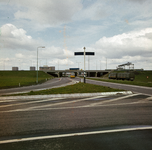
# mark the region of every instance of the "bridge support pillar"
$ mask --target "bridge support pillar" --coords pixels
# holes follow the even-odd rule
[[[59,71],[57,74],[59,78],[60,76]]]
[[[95,77],[97,77],[97,71],[95,74]]]

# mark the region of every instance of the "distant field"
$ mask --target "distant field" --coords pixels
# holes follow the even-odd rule
[[[0,89],[6,88],[17,87],[19,86],[20,83],[20,86],[24,86],[36,84],[36,71],[0,71]],[[41,71],[39,71],[38,75],[39,83],[41,83],[45,81],[47,80],[45,79],[49,79],[53,78],[53,77]]]
[[[107,76],[104,78],[97,78],[99,79],[95,78],[91,78],[91,79],[96,80],[110,82],[120,83],[125,84],[129,84],[143,86],[152,87],[152,71],[137,71],[133,72],[135,73],[135,79],[134,81],[130,81],[124,80],[125,81],[121,80],[118,80],[108,79],[108,76]]]

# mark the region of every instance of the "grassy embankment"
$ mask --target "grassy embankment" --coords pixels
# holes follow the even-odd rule
[[[127,84],[136,85],[143,86],[152,87],[152,71],[136,71],[134,72],[135,74],[135,79],[134,81],[120,80],[108,79],[108,74],[102,78],[103,77],[96,79],[98,78],[91,78],[89,79],[96,80],[110,82],[118,83]]]
[[[36,71],[0,71],[0,89],[10,88],[15,87],[19,87],[19,83],[20,85],[21,86],[25,86],[32,85],[36,84]],[[38,76],[39,83],[41,83],[45,81],[47,80],[45,79],[49,79],[53,78],[53,77],[41,71],[39,71]]]
[[[53,94],[61,94],[78,93],[86,93],[103,92],[110,92],[121,91],[123,90],[108,88],[110,87],[105,87],[97,85],[88,84],[80,83],[76,83],[78,84],[71,85],[64,87],[49,89],[48,90],[34,91],[28,92],[30,93],[14,94],[15,95],[36,95]],[[20,84],[21,86],[26,85],[36,84],[36,71],[0,71],[0,86],[1,90],[3,88],[18,87],[20,82]],[[43,82],[47,79],[45,78],[51,78],[53,77],[43,72],[39,72],[39,83],[42,82]]]

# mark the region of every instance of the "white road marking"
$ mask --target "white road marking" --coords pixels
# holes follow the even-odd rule
[[[141,130],[152,130],[152,126],[146,126],[144,127],[134,127],[130,128],[118,129],[109,130],[99,131],[83,132],[77,133],[64,134],[56,135],[45,136],[33,137],[26,138],[16,139],[4,140],[0,141],[0,144],[12,143],[17,142],[31,141],[38,140],[50,139],[59,138],[69,137],[78,136],[88,135],[101,134],[115,133],[120,132],[138,131]]]
[[[54,99],[49,99],[36,101],[25,102],[13,104],[5,105],[0,106],[0,108],[3,107],[1,108],[13,106],[24,105],[29,104],[40,103],[50,101],[59,100],[63,98],[52,98]]]
[[[9,100],[0,100],[0,103],[5,103],[3,102],[7,103],[6,102],[18,101],[20,100],[16,100],[13,99]]]
[[[97,96],[95,97],[87,98],[78,100],[68,101],[59,103],[51,104],[44,105],[40,106],[36,106],[23,109],[14,109],[16,110],[3,111],[4,112],[12,112],[23,111],[27,111],[39,108],[45,108],[53,106],[62,105],[76,102],[85,101],[86,100],[98,98],[104,97],[106,96]]]
[[[146,103],[149,102],[144,100],[140,100],[136,102],[123,103],[111,104],[102,104],[96,103],[99,105],[90,105],[92,104],[88,105],[79,106],[69,107],[55,107],[57,108],[51,107],[37,108],[32,109],[28,110],[22,110],[25,111],[34,111],[49,110],[54,110],[69,109],[76,109],[83,108],[98,107],[105,107],[116,106],[131,105],[142,103]],[[23,111],[20,109],[16,110],[18,109],[15,110],[3,111],[0,112],[8,112]]]
[[[103,105],[105,104],[101,105],[93,105],[95,106],[87,105],[82,106],[68,107],[63,107],[53,108],[49,108],[35,109],[34,109],[30,111],[43,110],[54,110],[69,109],[76,109],[83,108],[98,107],[105,107],[116,106],[131,105],[142,103],[146,103],[146,100],[145,102],[141,101],[136,101],[138,102],[123,103],[111,104],[107,104]]]
[[[90,105],[91,106],[87,105],[82,106],[68,107],[63,107],[49,108],[44,108],[40,109],[42,108],[38,109],[40,108],[36,109],[30,110],[28,111],[35,111],[39,110],[37,111],[48,110],[54,110],[69,109],[75,109],[84,108],[99,107],[105,107],[116,106],[131,105],[142,103],[148,103],[146,102],[137,101],[137,102],[124,103],[114,104],[99,105],[92,106]],[[3,112],[7,112],[9,111],[5,111]]]
[[[84,108],[97,107],[102,107],[109,106],[113,106],[117,105],[115,106],[122,105],[130,105],[140,103],[138,102],[131,102],[133,103],[129,103],[117,104],[112,104],[104,105],[100,105],[96,106],[98,105],[93,106],[89,105],[91,106],[87,105],[81,106],[69,107],[65,107],[51,108],[43,108],[41,109],[42,108],[38,109],[34,109],[30,111],[43,110],[55,110],[68,109],[75,109]],[[6,112],[6,111],[5,110],[5,112]]]
[[[110,100],[106,100],[101,102],[95,103],[88,105],[89,106],[101,105],[102,104],[116,101],[130,97],[136,96],[141,94],[132,94],[134,95],[129,95],[117,98]]]
[[[152,100],[152,95],[151,97],[149,97],[145,100]]]
[[[44,110],[59,109],[63,109],[78,108],[91,107],[100,106],[104,105],[103,106],[112,106],[116,104],[114,104],[102,105],[105,103],[107,103],[120,100],[126,98],[138,95],[140,95],[139,93],[137,94],[129,95],[125,96],[110,100],[107,101],[107,100],[100,102],[87,105],[82,106],[68,107],[67,107],[51,108],[51,106],[63,105],[65,104],[78,102],[87,100],[99,98],[104,97],[106,96],[99,96],[87,98],[78,100],[71,101],[61,102],[62,103],[49,104],[40,106],[36,106],[22,109],[18,109],[5,111],[0,111],[3,112],[14,112],[23,111]],[[52,100],[52,101],[56,99],[53,99],[49,100],[51,99],[47,100],[43,100],[43,101],[41,100],[32,102],[28,102],[24,104],[34,103],[46,101],[50,101]],[[118,104],[121,105],[134,104],[143,102],[145,101],[141,101],[137,102],[134,102],[122,104]],[[21,104],[15,104],[17,105],[21,105],[24,103],[19,103]],[[0,106],[0,107],[4,107],[2,106]],[[11,106],[10,104],[9,106]]]

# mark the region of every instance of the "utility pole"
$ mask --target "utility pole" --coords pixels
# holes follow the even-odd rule
[[[78,63],[78,69],[79,67],[79,63],[82,63],[80,62],[75,62]]]
[[[86,77],[85,74],[85,50],[86,48],[84,46],[84,83],[86,83],[85,78]]]
[[[90,56],[88,54],[88,77],[90,77],[90,71],[89,73],[90,67]]]
[[[106,59],[106,70],[107,68],[107,57]]]
[[[45,46],[40,46],[38,47],[37,48],[37,75],[36,82],[38,85],[38,49],[41,48],[45,48]]]

